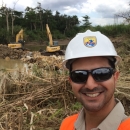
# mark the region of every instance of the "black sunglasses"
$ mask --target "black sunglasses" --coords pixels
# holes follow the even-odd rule
[[[108,67],[101,67],[103,68],[98,68],[90,70],[79,70],[71,71],[70,73],[70,77],[73,82],[80,84],[86,83],[87,80],[90,72],[91,76],[92,74],[93,79],[97,82],[102,82],[107,80],[111,78],[111,76],[115,73],[115,69]]]

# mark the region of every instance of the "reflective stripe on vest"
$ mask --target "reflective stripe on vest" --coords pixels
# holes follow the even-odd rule
[[[64,119],[63,122],[62,122],[59,130],[75,130],[74,125],[75,122],[78,117],[78,114],[76,114],[71,116],[70,116]],[[119,125],[118,130],[130,130],[130,118],[128,118],[125,120]]]

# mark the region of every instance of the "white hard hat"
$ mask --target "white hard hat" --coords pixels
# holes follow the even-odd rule
[[[98,56],[115,57],[116,59],[116,63],[118,63],[121,59],[119,55],[117,55],[117,53],[112,42],[111,42],[109,38],[99,32],[100,31],[93,32],[89,30],[85,31],[87,32],[82,33],[78,33],[69,43],[66,49],[65,55],[65,59],[63,63],[63,66],[69,68],[66,65],[67,61],[70,60],[79,58],[88,57]]]

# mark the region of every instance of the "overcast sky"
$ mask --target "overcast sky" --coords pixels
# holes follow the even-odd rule
[[[24,11],[27,6],[31,7],[35,7],[37,6],[37,2],[40,2],[42,6],[42,8],[47,9],[49,9],[53,11],[54,14],[56,10],[57,11],[61,13],[59,14],[73,15],[77,15],[80,21],[81,19],[82,21],[82,16],[88,15],[90,18],[90,20],[89,20],[92,24],[93,25],[108,25],[116,23],[120,23],[121,20],[114,19],[114,14],[116,14],[119,12],[121,12],[129,10],[129,2],[130,0],[1,0],[0,6],[2,3],[8,7],[13,8],[15,4],[15,9],[19,11]]]

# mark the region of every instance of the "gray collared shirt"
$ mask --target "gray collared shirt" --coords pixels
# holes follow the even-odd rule
[[[107,117],[99,124],[97,128],[90,129],[93,130],[117,130],[121,122],[127,117],[124,113],[124,111],[125,113],[124,108],[120,101],[116,99],[116,100],[118,103],[116,105]],[[78,117],[74,125],[75,126],[75,130],[85,130],[85,125],[84,114],[84,110],[83,108],[80,112]]]

